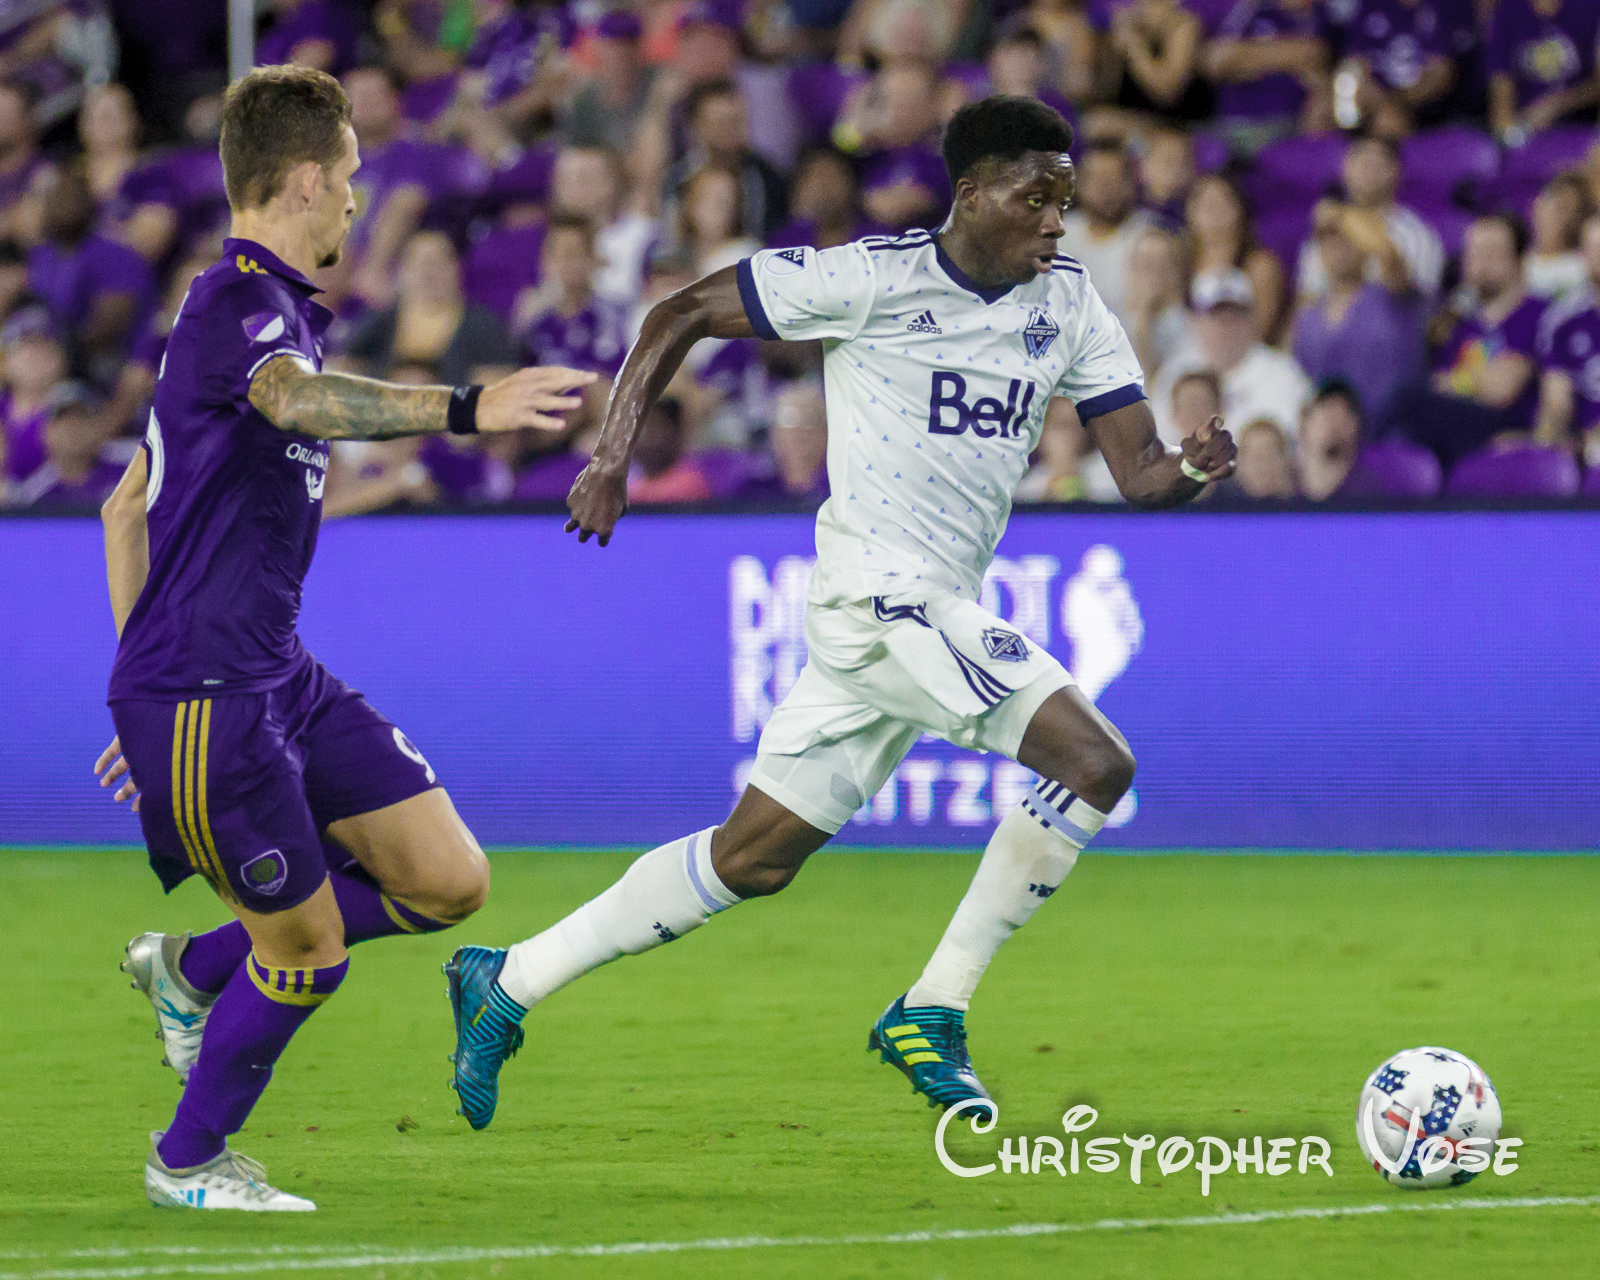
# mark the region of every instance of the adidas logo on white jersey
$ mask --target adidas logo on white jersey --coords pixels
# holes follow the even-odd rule
[[[935,321],[930,310],[924,312],[908,324],[907,329],[912,332],[936,334],[942,334],[942,330]]]

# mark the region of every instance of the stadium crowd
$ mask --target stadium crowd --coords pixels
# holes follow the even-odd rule
[[[520,363],[561,363],[603,373],[564,435],[338,444],[324,508],[330,516],[405,504],[562,500],[599,428],[606,393],[646,309],[668,293],[763,246],[833,246],[865,234],[939,225],[952,197],[937,148],[941,124],[961,102],[995,91],[1039,96],[1074,122],[1079,185],[1060,248],[1081,261],[1134,342],[1162,436],[1174,442],[1221,411],[1241,444],[1234,500],[1600,495],[1600,69],[1600,0],[569,0],[263,0],[256,61],[309,63],[343,79],[363,157],[350,251],[317,279],[338,319],[329,336],[328,365],[417,383],[485,381]],[[142,433],[166,335],[194,275],[219,258],[228,215],[216,145],[226,61],[226,6],[219,0],[0,0],[0,506],[88,510],[106,496]],[[753,340],[700,343],[646,425],[630,490],[637,503],[739,502],[813,507],[828,494],[819,349]],[[1068,402],[1055,400],[1019,502],[1118,501],[1110,476]]]

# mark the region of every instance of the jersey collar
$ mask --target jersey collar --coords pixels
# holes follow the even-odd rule
[[[259,243],[244,238],[228,238],[223,241],[223,260],[233,259],[238,262],[241,270],[259,269],[277,276],[308,297],[322,291],[321,287],[287,264]]]
[[[992,304],[1002,298],[1017,286],[1012,284],[990,287],[982,286],[966,274],[948,255],[936,234],[934,240],[937,263],[952,281],[963,289],[976,295],[986,304]]]

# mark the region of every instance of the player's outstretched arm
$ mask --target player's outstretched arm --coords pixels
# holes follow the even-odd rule
[[[1184,439],[1181,451],[1168,448],[1157,436],[1154,418],[1147,400],[1142,400],[1096,417],[1083,424],[1105,458],[1122,494],[1131,504],[1151,510],[1178,506],[1196,497],[1209,482],[1225,479],[1233,473],[1237,449],[1230,434],[1222,428],[1222,419],[1216,416],[1194,436]]]
[[[512,431],[525,428],[559,431],[567,426],[559,414],[581,406],[581,397],[567,393],[596,381],[597,374],[559,367],[525,368],[487,387],[405,386],[348,374],[315,372],[304,359],[287,353],[266,363],[252,378],[248,395],[253,406],[282,430],[313,439],[379,440],[426,434]]]
[[[694,343],[705,337],[728,339],[756,336],[741,301],[736,268],[729,266],[656,303],[646,317],[639,336],[613,386],[607,406],[606,418],[594,455],[569,494],[568,505],[572,515],[565,530],[578,532],[580,543],[595,535],[605,547],[627,504],[627,474],[646,414],[673,377]]]

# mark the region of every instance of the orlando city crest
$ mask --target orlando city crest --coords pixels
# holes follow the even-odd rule
[[[1037,360],[1043,357],[1059,333],[1059,328],[1055,321],[1041,308],[1031,308],[1029,321],[1022,331],[1029,357]]]

